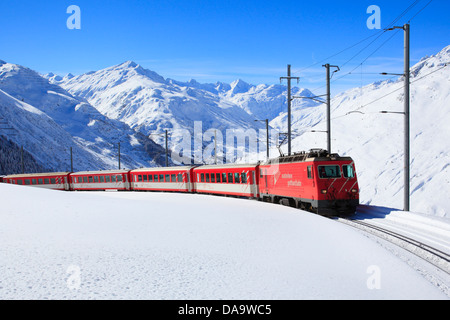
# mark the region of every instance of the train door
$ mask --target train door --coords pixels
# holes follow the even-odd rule
[[[70,191],[68,180],[67,176],[64,176],[64,182],[63,180],[64,184],[64,190],[69,191]]]
[[[267,170],[264,170],[263,176],[264,174],[265,188],[265,194],[269,194],[268,181],[268,179]]]
[[[192,192],[192,188],[191,177],[189,170],[186,174],[186,178],[187,190],[188,192]]]
[[[251,192],[254,198],[257,198],[258,194],[257,186],[256,181],[256,176],[255,171],[251,171]]]

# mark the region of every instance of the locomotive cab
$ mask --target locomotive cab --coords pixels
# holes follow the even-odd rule
[[[286,157],[270,160],[260,166],[260,192],[262,200],[284,204],[328,216],[353,214],[359,204],[359,189],[354,161],[349,157],[341,157],[336,154],[328,154],[326,150],[314,149],[307,152],[302,152]]]
[[[354,163],[352,159],[347,157],[343,158],[337,157],[333,160],[320,161],[323,159],[319,159],[314,164],[317,174],[316,178],[314,179],[317,186],[317,201],[314,206],[318,214],[329,215],[337,214],[344,215],[355,213],[356,208],[359,204],[359,188]]]

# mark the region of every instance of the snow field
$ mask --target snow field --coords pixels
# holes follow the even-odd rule
[[[34,188],[0,184],[2,203],[0,233],[0,299],[449,299],[442,292],[394,255],[354,229],[331,220],[291,208],[248,200],[187,194],[119,192],[59,192]]]

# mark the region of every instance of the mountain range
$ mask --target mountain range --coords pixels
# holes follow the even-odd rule
[[[251,85],[240,79],[229,84],[220,82],[203,84],[193,80],[185,82],[165,78],[131,61],[97,71],[75,76],[70,74],[63,77],[53,74],[41,75],[25,67],[0,61],[0,122],[11,130],[0,129],[0,133],[18,145],[23,146],[42,166],[56,170],[68,170],[69,147],[73,148],[75,170],[117,168],[117,146],[120,141],[124,167],[131,168],[146,166],[164,165],[164,132],[169,132],[168,148],[176,150],[186,132],[194,135],[199,122],[202,135],[210,129],[218,129],[224,138],[226,130],[253,130],[264,133],[265,126],[262,120],[269,119],[272,132],[287,132],[287,90],[285,85]],[[403,171],[403,79],[399,78],[381,81],[338,94],[332,100],[332,151],[355,158],[360,182],[362,203],[384,205],[402,209]],[[450,45],[435,55],[423,59],[411,69],[411,207],[421,212],[447,216],[450,211],[448,200],[450,174],[449,170],[450,112],[450,73],[447,67],[450,60]],[[311,99],[294,99],[292,104],[293,150],[298,151],[326,147],[326,106]],[[314,97],[312,91],[295,87],[291,90],[293,96]],[[274,146],[278,140],[271,141],[271,157],[279,156],[279,151]],[[196,148],[204,149],[208,141],[202,141],[201,145],[194,145],[192,151]],[[261,158],[259,153],[255,159],[265,160],[265,152]],[[287,152],[285,144],[279,150],[283,153]]]

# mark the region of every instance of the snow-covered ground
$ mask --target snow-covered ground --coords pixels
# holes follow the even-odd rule
[[[0,184],[2,204],[0,212],[0,299],[448,299],[449,297],[394,254],[359,231],[335,221],[291,208],[248,200],[188,194],[117,192],[60,192],[12,185]]]

